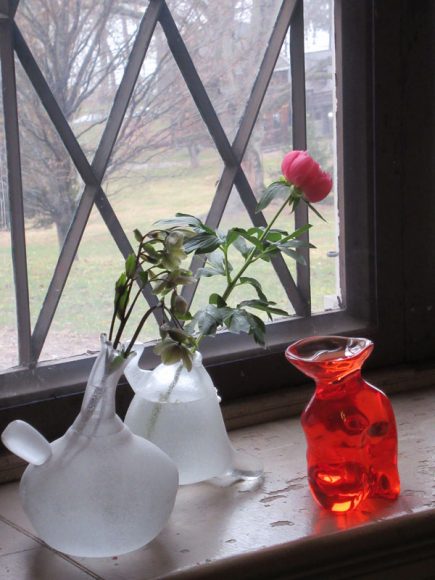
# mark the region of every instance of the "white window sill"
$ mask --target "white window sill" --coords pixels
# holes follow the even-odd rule
[[[37,539],[19,503],[17,483],[0,486],[0,578],[90,578],[141,580],[164,578],[193,580],[197,578],[265,578],[381,578],[433,578],[435,568],[435,389],[392,396],[398,424],[402,494],[396,502],[368,500],[359,511],[348,514],[333,515],[318,508],[311,498],[305,475],[305,441],[297,418],[277,421],[230,432],[234,446],[261,456],[265,466],[265,479],[255,490],[242,483],[225,488],[202,484],[180,488],[174,511],[166,528],[152,543],[140,550],[117,558],[98,559],[70,558],[52,551]]]

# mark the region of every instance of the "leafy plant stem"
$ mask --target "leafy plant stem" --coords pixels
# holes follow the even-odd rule
[[[128,321],[129,318],[139,297],[143,290],[144,286],[145,285],[139,285],[139,288],[127,312],[125,316],[125,323]],[[124,328],[125,326],[125,324],[124,323]]]
[[[178,328],[182,329],[183,328],[176,316],[175,317],[173,313],[162,301],[162,306],[163,310],[167,312],[169,314],[170,318]]]
[[[228,259],[228,249],[226,246],[223,250],[224,255],[225,271],[228,285],[231,285],[232,282],[230,274]]]
[[[255,256],[256,247],[254,247],[247,256],[243,265],[234,277],[231,280],[229,273],[227,263],[227,253],[224,249],[226,276],[227,274],[227,287],[222,297],[225,302],[238,284],[241,277],[248,267],[262,256]],[[294,193],[294,188],[292,187],[290,193],[262,234],[259,239],[260,242],[265,239],[276,221],[288,204]],[[200,343],[204,337],[202,333],[196,338],[196,342],[192,352],[195,352],[199,347]]]
[[[119,306],[119,302],[121,297],[121,294],[116,300],[113,311],[112,318],[110,326],[109,337],[109,341],[111,341],[113,335],[115,322],[116,320],[116,316],[117,310]]]
[[[127,358],[132,349],[133,346],[137,338],[145,323],[154,310],[158,308],[162,308],[162,303],[160,303],[151,307],[144,315],[140,321],[138,326],[124,353],[124,358]]]
[[[223,300],[226,301],[235,287],[238,281],[243,274],[253,261],[255,261],[255,256],[256,248],[254,247],[247,256],[245,262],[238,272],[233,278],[231,282],[228,284],[226,289],[222,296]],[[292,187],[290,195],[286,198],[284,202],[268,225],[263,232],[259,238],[259,242],[262,242],[267,236],[269,232],[280,215],[284,210],[288,204],[290,199],[293,194],[293,189]]]

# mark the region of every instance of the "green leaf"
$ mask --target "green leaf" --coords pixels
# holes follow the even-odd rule
[[[115,289],[120,291],[124,291],[123,290],[127,282],[127,277],[125,273],[126,272],[123,272],[118,279],[115,284]]]
[[[217,307],[211,304],[208,304],[205,309],[200,310],[196,313],[192,322],[192,329],[196,324],[200,332],[204,335],[215,335],[218,326],[222,325],[225,318],[231,314],[232,309],[227,307]],[[192,332],[190,325],[186,332]]]
[[[265,346],[265,338],[266,328],[264,322],[260,318],[255,315],[248,313],[248,318],[250,325],[250,329],[249,334],[252,335],[256,343]]]
[[[288,316],[287,312],[281,309],[275,307],[275,302],[266,301],[262,300],[258,300],[252,299],[254,300],[249,300],[243,301],[237,305],[239,308],[246,307],[254,308],[263,311],[267,312],[269,314],[275,314],[284,316]]]
[[[188,310],[188,304],[186,300],[174,290],[171,296],[171,308],[173,312],[178,318],[181,313],[181,315],[185,314]]]
[[[188,335],[182,330],[178,328],[168,328],[167,332],[171,339],[179,343],[181,343],[188,339]]]
[[[193,356],[192,354],[187,348],[183,347],[181,353],[181,358],[186,369],[190,372],[192,368],[192,364]]]
[[[282,241],[287,241],[287,239],[293,239],[298,237],[310,229],[313,226],[310,224],[305,224],[305,225],[299,228],[292,233],[285,237]]]
[[[279,197],[284,198],[290,196],[290,190],[289,192],[290,185],[281,181],[277,181],[269,185],[263,193],[257,206],[255,212],[258,213],[267,207],[275,198]]]
[[[239,251],[244,258],[246,258],[250,252],[250,249],[246,243],[246,242],[244,238],[240,236],[240,232],[235,232],[239,235],[238,236],[233,243],[234,247]]]
[[[254,236],[250,234],[245,230],[241,228],[235,228],[243,238],[244,238],[256,247],[257,250],[262,251],[263,249],[263,244]]]
[[[222,275],[221,273],[212,268],[209,268],[206,267],[202,268],[198,268],[195,275],[198,277],[211,277],[217,275]]]
[[[189,312],[187,312],[183,314],[179,313],[176,314],[178,320],[181,321],[191,321],[192,319],[193,318],[191,313]]]
[[[218,324],[214,316],[212,316],[209,312],[205,311],[201,311],[195,316],[198,328],[201,333],[206,336],[210,335],[211,336],[215,336]]]
[[[129,293],[126,289],[119,297],[117,301],[117,305],[116,309],[117,315],[119,319],[122,319],[125,313],[129,300]]]
[[[284,243],[280,242],[277,247],[281,250],[285,248],[303,248],[301,247],[310,248],[314,248],[316,247],[312,244],[308,242],[302,240],[298,240],[296,239],[294,240],[288,240],[288,241]]]
[[[159,259],[160,255],[158,251],[153,247],[152,242],[148,242],[142,245],[143,249],[152,259],[157,260]]]
[[[282,237],[282,232],[281,232],[274,230],[270,230],[266,236],[266,240],[273,243],[281,240],[283,236]]]
[[[226,246],[228,247],[234,243],[236,241],[240,234],[239,233],[236,229],[233,228],[228,231],[226,237]]]
[[[116,356],[110,361],[109,366],[110,372],[113,372],[119,368],[124,362],[126,357],[124,357],[122,353]]]
[[[260,258],[265,261],[269,262],[271,257],[275,255],[279,252],[278,246],[274,244],[270,244],[266,242],[266,246],[264,251]]]
[[[253,278],[247,277],[241,277],[239,281],[242,284],[249,284],[254,287],[260,300],[268,301],[267,300],[267,298],[263,292],[260,282]]]
[[[226,305],[226,303],[220,295],[216,293],[212,293],[209,298],[209,304],[211,304],[215,305],[219,308],[225,307]]]
[[[182,359],[182,347],[176,343],[171,344],[173,345],[168,345],[162,350],[160,354],[163,364],[168,365],[174,364]]]
[[[293,250],[285,248],[284,247],[281,251],[292,258],[298,263],[306,267],[307,263],[304,257]]]
[[[143,286],[147,284],[148,280],[148,273],[145,271],[140,271],[138,274],[139,279]]]
[[[161,227],[168,227],[181,225],[195,227],[200,227],[204,225],[198,218],[192,215],[178,212],[175,216],[176,217],[160,220],[155,224]]]
[[[134,233],[135,238],[137,242],[141,243],[143,239],[143,237],[139,229],[134,229],[133,233]]]
[[[252,226],[254,227],[250,227],[247,231],[248,234],[252,236],[256,236],[258,238],[263,235],[264,231],[264,227],[260,227]]]
[[[224,321],[225,325],[230,332],[237,334],[244,332],[248,333],[250,331],[251,325],[248,318],[248,313],[243,310],[235,309],[230,316],[227,317]]]
[[[207,259],[211,266],[219,273],[223,275],[225,275],[225,265],[224,256],[222,252],[220,251],[214,251],[207,256]],[[229,271],[233,270],[231,266]]]
[[[205,233],[200,233],[187,240],[184,245],[184,248],[187,253],[195,252],[197,254],[210,253],[217,249],[220,245],[220,239],[213,232],[212,234],[204,232]]]
[[[305,202],[308,206],[323,222],[327,223],[327,221],[320,213],[311,203],[304,199]]]
[[[132,278],[134,277],[136,269],[136,257],[134,253],[131,253],[127,258],[125,262],[125,269],[127,277]]]

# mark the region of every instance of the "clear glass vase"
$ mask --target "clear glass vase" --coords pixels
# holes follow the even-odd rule
[[[302,415],[301,420],[307,442],[308,481],[314,498],[323,507],[334,512],[344,512],[354,509],[367,497],[378,497],[392,500],[397,498],[400,491],[400,484],[397,466],[397,435],[396,422],[390,401],[383,392],[366,382],[361,375],[361,366],[373,350],[373,342],[364,338],[351,338],[336,336],[319,336],[301,340],[289,346],[286,351],[287,360],[316,382],[315,393]]]
[[[2,434],[2,440],[6,447],[30,463],[23,475],[20,485],[20,493],[25,511],[39,536],[48,544],[58,550],[76,556],[113,556],[139,548],[153,539],[167,522],[174,504],[178,483],[178,474],[175,464],[156,446],[132,434],[115,413],[115,393],[117,384],[127,362],[117,357],[118,353],[102,334],[100,352],[91,371],[80,413],[65,435],[51,444],[29,424],[19,421],[12,422]]]
[[[234,450],[228,437],[220,408],[220,399],[210,376],[202,364],[202,358],[199,353],[195,353],[192,370],[190,372],[180,363],[169,365],[160,364],[152,372],[140,369],[139,362],[143,347],[137,346],[138,356],[131,360],[125,370],[125,375],[136,394],[126,414],[125,422],[132,432],[143,437],[156,444],[173,459],[179,470],[180,484],[190,484],[219,477],[229,482],[239,479],[259,479],[263,473],[262,463],[257,459],[243,452]]]

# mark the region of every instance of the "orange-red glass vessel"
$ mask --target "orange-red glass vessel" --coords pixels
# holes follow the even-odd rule
[[[335,512],[344,512],[354,509],[367,497],[379,497],[394,500],[400,492],[400,483],[397,465],[397,432],[394,414],[390,403],[385,394],[362,379],[360,367],[373,350],[373,343],[366,339],[335,336],[305,338],[289,346],[285,352],[287,360],[316,382],[315,393],[302,415],[301,419],[307,442],[308,481],[314,498],[322,507]]]

